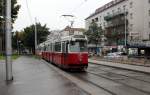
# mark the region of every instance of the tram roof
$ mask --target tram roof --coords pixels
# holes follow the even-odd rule
[[[62,37],[61,41],[70,41],[83,40],[87,40],[87,37],[84,35],[72,35],[70,36]]]
[[[58,39],[50,39],[40,44],[39,46],[41,46],[41,47],[49,44],[52,43],[64,41],[71,41],[82,40],[86,41],[87,39],[88,38],[84,35],[72,35],[70,36],[61,37]]]

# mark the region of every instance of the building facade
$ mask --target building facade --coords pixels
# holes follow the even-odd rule
[[[90,23],[94,21],[95,22],[100,26],[102,26],[103,30],[105,30],[105,35],[107,39],[107,40],[105,44],[107,46],[124,46],[137,47],[142,47],[149,48],[150,46],[150,0],[114,0],[97,9],[96,10],[95,12],[85,19],[86,24],[86,28],[87,30],[90,24]]]
[[[74,28],[67,26],[66,28],[61,31],[61,35],[64,36],[77,35],[83,35],[83,34],[85,30],[86,29],[80,28]]]

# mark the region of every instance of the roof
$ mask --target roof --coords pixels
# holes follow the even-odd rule
[[[72,28],[68,26],[62,31],[78,31],[82,32],[86,29],[82,28]]]
[[[104,11],[116,5],[121,3],[122,2],[127,0],[114,0],[110,2],[97,9],[96,10],[95,12],[85,19],[86,20]]]

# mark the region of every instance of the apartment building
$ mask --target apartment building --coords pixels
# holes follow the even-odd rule
[[[105,30],[105,35],[107,39],[107,42],[104,44],[107,46],[126,46],[144,49],[146,48],[150,48],[150,0],[114,0],[97,9],[96,10],[95,12],[85,19],[86,27],[87,30],[90,24],[90,23],[94,21],[95,22]]]
[[[82,28],[74,28],[67,26],[66,28],[61,31],[61,35],[64,36],[77,35],[83,35],[83,32],[86,30]]]

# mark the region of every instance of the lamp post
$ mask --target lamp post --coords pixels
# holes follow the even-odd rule
[[[61,16],[66,17],[74,18],[76,16],[72,15],[65,15],[67,14]],[[70,28],[73,27],[74,21],[72,20],[68,21],[70,22]]]
[[[36,55],[37,47],[37,19],[35,17],[35,53]]]
[[[6,19],[5,17],[6,21],[6,24],[5,22],[6,25],[5,24],[6,27],[6,38],[5,36],[6,42],[6,80],[9,81],[13,80],[12,69],[12,57],[11,59],[12,53],[12,49],[11,34],[12,29],[11,14],[11,0],[6,0]]]

